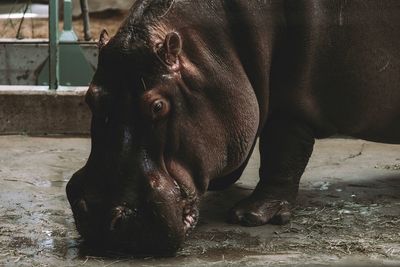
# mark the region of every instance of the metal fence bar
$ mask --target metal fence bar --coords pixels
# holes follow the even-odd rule
[[[59,7],[58,0],[49,0],[49,19],[50,17],[49,24],[49,89],[54,90],[58,90],[59,80],[59,31],[58,27],[59,17]]]
[[[63,27],[64,31],[71,31],[72,29],[72,4],[71,0],[64,0],[64,8],[63,23],[64,23]]]
[[[88,5],[88,1],[86,0],[80,0],[82,15],[83,15],[84,33],[85,42],[86,41],[88,41],[92,39],[92,37],[90,31],[90,22]]]

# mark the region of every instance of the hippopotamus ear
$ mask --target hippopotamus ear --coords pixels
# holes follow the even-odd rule
[[[98,48],[100,49],[107,44],[109,40],[109,36],[107,30],[105,29],[104,28],[101,32],[100,37],[98,43]]]
[[[163,60],[164,58],[165,63],[173,70],[178,70],[180,66],[179,57],[180,52],[181,54],[182,46],[182,40],[179,34],[175,32],[171,32],[166,35],[162,49],[158,51],[164,54],[160,55]]]

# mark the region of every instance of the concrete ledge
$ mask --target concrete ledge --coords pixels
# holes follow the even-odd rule
[[[90,131],[90,122],[91,114],[84,100],[85,93],[87,89],[86,87],[63,87],[56,91],[48,90],[48,87],[34,86],[0,86],[0,134],[28,134],[35,135],[76,134],[88,134]]]

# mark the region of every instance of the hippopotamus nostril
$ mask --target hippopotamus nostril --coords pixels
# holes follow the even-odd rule
[[[80,210],[86,213],[88,212],[88,208],[87,203],[84,199],[82,199],[78,201],[77,206]]]
[[[118,229],[123,225],[124,221],[128,219],[129,217],[137,215],[136,214],[136,209],[133,209],[133,210],[125,206],[116,206],[112,211],[112,219],[110,225],[110,231],[113,231]]]
[[[89,210],[88,211],[88,206],[86,200],[82,198],[75,200],[72,206],[75,211],[80,213],[81,214],[87,214]]]

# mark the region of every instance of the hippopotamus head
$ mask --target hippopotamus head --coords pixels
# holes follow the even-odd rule
[[[247,95],[247,84],[235,90],[238,83],[234,80],[228,83],[229,88],[223,87],[220,80],[210,77],[211,73],[217,77],[213,67],[206,69],[216,63],[204,56],[205,50],[201,51],[189,46],[198,44],[183,33],[161,27],[151,30],[133,26],[127,23],[110,41],[104,31],[99,42],[100,50],[98,67],[86,96],[86,101],[92,112],[91,136],[92,146],[89,158],[85,166],[73,175],[67,186],[67,193],[78,230],[85,240],[97,244],[109,244],[138,253],[151,254],[172,254],[179,248],[188,232],[196,225],[199,216],[198,205],[199,199],[207,189],[211,179],[225,175],[233,171],[245,160],[254,141],[258,125],[258,108],[243,108],[248,105],[254,106],[255,96],[251,92]],[[221,76],[232,71],[227,69],[219,71]]]

